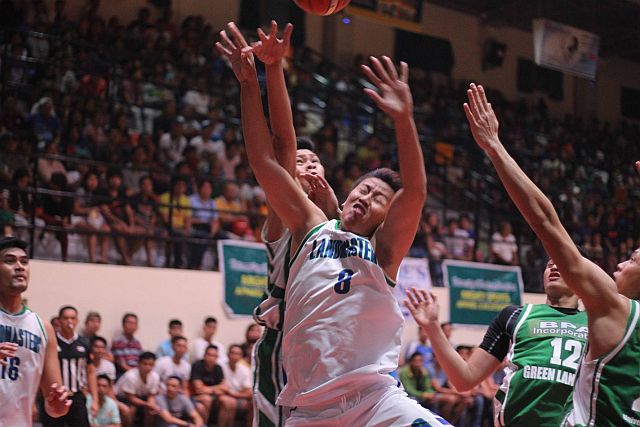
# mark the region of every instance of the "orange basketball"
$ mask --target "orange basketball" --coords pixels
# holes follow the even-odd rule
[[[346,7],[350,2],[350,0],[294,0],[295,3],[302,9],[307,12],[312,14],[324,16],[334,14],[340,11]]]

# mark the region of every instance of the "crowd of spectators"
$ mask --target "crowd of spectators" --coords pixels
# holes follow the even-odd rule
[[[0,201],[0,218],[5,234],[18,233],[27,225],[48,226],[59,245],[61,259],[67,259],[70,233],[84,236],[90,262],[118,262],[129,265],[142,247],[146,265],[200,268],[210,243],[203,239],[238,238],[257,241],[266,209],[264,194],[255,183],[245,155],[238,123],[238,87],[228,66],[213,48],[217,31],[200,16],[189,16],[177,23],[170,9],[141,9],[134,20],[125,24],[117,17],[101,18],[98,0],[89,1],[78,20],[69,20],[62,0],[49,12],[44,1],[6,2],[12,13],[3,14],[3,24],[56,37],[4,30],[0,46],[4,94],[0,116],[0,184],[6,188]],[[609,272],[639,244],[640,180],[633,172],[634,142],[640,135],[639,126],[622,122],[618,125],[573,117],[551,117],[544,102],[507,101],[498,91],[488,91],[501,122],[502,139],[524,169],[551,199],[572,236],[595,262]],[[519,218],[488,163],[475,148],[462,109],[466,84],[415,69],[412,75],[417,127],[425,149],[431,197],[445,205],[426,209],[411,254],[429,257],[434,283],[441,284],[440,261],[446,258],[523,265],[528,290],[541,290],[535,279],[544,264],[544,252]],[[364,171],[378,167],[394,167],[396,158],[385,118],[375,118],[357,94],[361,80],[357,66],[363,58],[354,58],[354,67],[340,68],[319,58],[303,47],[294,47],[287,73],[297,133],[311,136],[339,200],[343,200],[355,179]],[[37,196],[25,190],[32,186],[42,189]],[[160,239],[173,242],[165,251]],[[37,164],[29,160],[38,153]]]

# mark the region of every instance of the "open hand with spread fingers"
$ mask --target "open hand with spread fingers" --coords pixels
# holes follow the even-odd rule
[[[412,97],[408,83],[409,72],[408,65],[404,62],[400,63],[400,75],[391,59],[384,55],[381,60],[375,57],[370,57],[372,67],[365,65],[361,66],[364,73],[372,84],[377,87],[379,93],[369,88],[364,89],[365,93],[370,96],[380,109],[390,116],[394,120],[413,115],[413,102]]]
[[[499,146],[500,144],[498,133],[499,123],[490,103],[487,100],[483,86],[471,83],[467,93],[469,103],[464,103],[463,107],[468,120],[473,137],[477,144],[485,151]]]
[[[220,31],[220,37],[221,41],[216,43],[216,47],[221,54],[227,56],[231,63],[232,69],[236,77],[240,83],[251,80],[256,79],[256,72],[252,49],[247,42],[233,21],[227,24],[227,30]]]
[[[252,50],[259,60],[263,62],[266,65],[276,64],[284,58],[289,50],[291,36],[293,29],[293,25],[289,22],[285,27],[282,38],[278,38],[278,26],[276,22],[272,20],[271,25],[270,32],[267,36],[261,28],[257,30],[259,41],[252,44]]]
[[[308,195],[310,200],[326,213],[334,213],[335,215],[339,215],[339,204],[335,193],[325,178],[318,174],[302,173],[298,178],[306,180],[309,185],[310,191]]]
[[[435,295],[423,289],[417,289],[414,287],[407,292],[407,298],[403,301],[405,306],[419,325],[424,328],[435,325],[439,325],[439,306]]]

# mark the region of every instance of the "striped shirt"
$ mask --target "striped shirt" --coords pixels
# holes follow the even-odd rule
[[[76,333],[72,338],[68,340],[59,333],[57,334],[58,342],[58,355],[60,363],[62,377],[64,386],[70,391],[74,393],[80,392],[87,387],[87,365],[91,363],[90,356],[90,344],[86,338],[80,336]]]

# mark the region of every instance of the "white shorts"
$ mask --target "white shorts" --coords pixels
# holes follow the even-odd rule
[[[388,427],[392,426],[421,427],[433,427],[452,426],[446,420],[419,405],[416,401],[410,399],[403,390],[395,386],[376,386],[367,390],[353,392],[343,396],[334,405],[324,405],[320,407],[299,407],[292,409],[289,417],[286,421],[285,427],[295,427],[299,426],[312,427]]]

